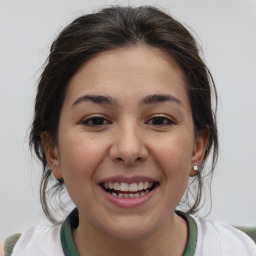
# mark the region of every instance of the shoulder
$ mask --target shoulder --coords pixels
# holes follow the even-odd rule
[[[60,240],[60,225],[56,226],[39,226],[31,228],[27,231],[22,234],[21,235],[13,250],[12,256],[16,256],[17,255],[21,256],[26,255],[26,256],[31,255],[49,255],[64,256]]]
[[[210,255],[239,256],[241,255],[246,256],[256,256],[256,246],[253,240],[249,237],[243,232],[231,226],[213,221],[198,219],[200,218],[195,218],[197,226],[198,232],[198,239],[197,248],[200,253],[202,253],[197,255]]]
[[[0,243],[0,256],[4,256],[4,244],[1,240]]]

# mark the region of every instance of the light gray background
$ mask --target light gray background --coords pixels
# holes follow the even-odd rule
[[[213,184],[213,207],[210,218],[238,225],[256,225],[256,205],[255,201],[256,191],[256,55],[256,0],[222,0],[218,1],[202,0],[114,1],[100,0],[96,1],[82,0],[46,0],[42,1],[26,0],[0,0],[0,118],[1,122],[0,131],[0,218],[0,240],[15,232],[19,232],[31,226],[45,221],[39,204],[38,189],[40,170],[38,163],[31,157],[28,147],[28,130],[33,114],[33,102],[37,80],[40,74],[40,67],[48,55],[51,42],[62,28],[79,15],[93,11],[110,4],[124,4],[129,3],[133,5],[150,4],[166,9],[175,17],[192,28],[200,41],[206,61],[212,72],[218,88],[220,102],[219,107],[219,124],[221,153]]]

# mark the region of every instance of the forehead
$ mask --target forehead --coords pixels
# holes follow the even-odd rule
[[[74,100],[83,94],[110,94],[114,97],[121,98],[126,97],[126,100],[131,95],[134,99],[140,95],[168,93],[179,95],[184,98],[187,97],[187,88],[183,73],[173,59],[162,50],[155,48],[143,46],[136,46],[107,51],[103,52],[84,63],[71,79],[68,88],[66,98]]]

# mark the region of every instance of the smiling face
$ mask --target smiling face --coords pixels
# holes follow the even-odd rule
[[[129,239],[134,239],[145,236],[161,228],[167,223],[172,223],[175,215],[174,211],[182,196],[187,186],[189,175],[193,175],[193,165],[199,165],[203,157],[207,136],[199,136],[195,138],[192,116],[186,85],[181,71],[172,59],[156,48],[132,47],[102,53],[85,63],[70,81],[60,116],[57,145],[51,145],[47,136],[42,136],[42,142],[50,167],[54,167],[53,173],[56,178],[63,178],[70,196],[79,210],[79,227],[84,227],[91,232],[97,230],[114,237]]]

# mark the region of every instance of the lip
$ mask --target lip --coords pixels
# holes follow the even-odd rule
[[[143,196],[141,196],[137,198],[124,198],[116,197],[104,190],[100,184],[99,186],[100,190],[103,194],[106,199],[111,203],[121,208],[134,208],[139,207],[145,204],[151,200],[156,191],[157,191],[158,187],[155,188],[148,193]]]

